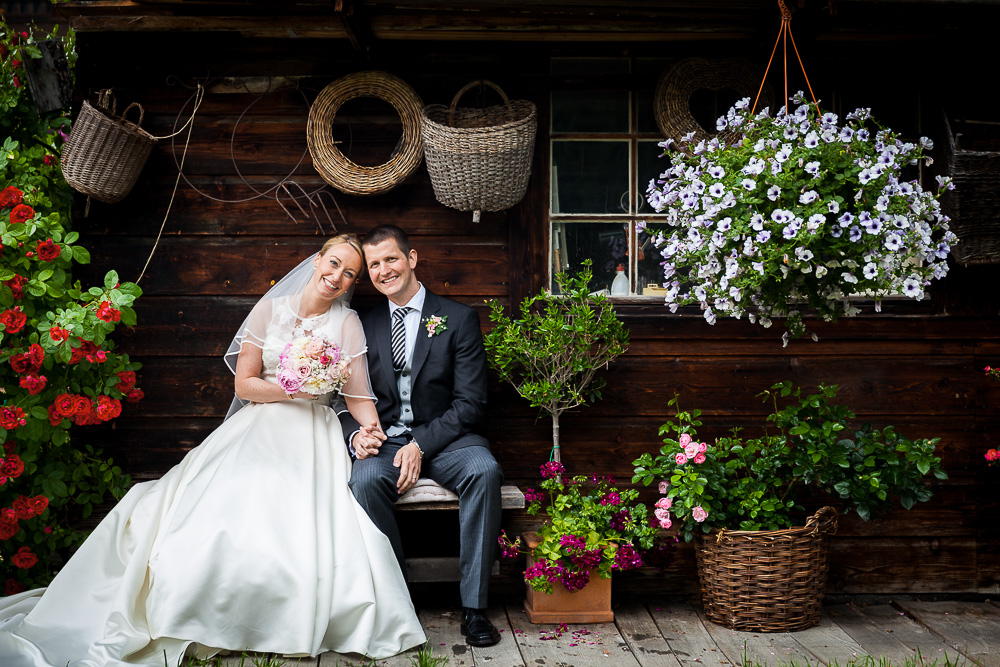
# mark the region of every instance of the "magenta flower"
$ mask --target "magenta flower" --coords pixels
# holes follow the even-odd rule
[[[565,467],[560,462],[550,461],[540,466],[540,474],[543,479],[549,479],[554,478],[558,475],[560,475],[565,472]]]

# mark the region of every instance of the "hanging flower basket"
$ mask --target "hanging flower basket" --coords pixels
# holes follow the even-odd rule
[[[529,179],[537,126],[537,111],[533,102],[521,100],[511,101],[496,84],[486,80],[469,83],[456,94],[450,106],[430,105],[423,108],[421,114],[423,133],[424,153],[435,196],[441,204],[463,211],[474,211],[474,221],[478,222],[481,211],[499,211],[512,207],[523,198]],[[504,104],[483,109],[457,107],[460,98],[471,89],[482,85],[489,86],[500,94]]]

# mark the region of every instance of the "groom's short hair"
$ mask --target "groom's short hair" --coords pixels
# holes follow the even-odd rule
[[[362,246],[372,246],[377,245],[389,239],[393,239],[399,249],[404,255],[408,255],[411,249],[411,245],[407,234],[400,228],[391,224],[383,224],[375,227],[366,234],[362,242]]]

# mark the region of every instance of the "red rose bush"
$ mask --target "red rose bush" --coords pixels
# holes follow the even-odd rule
[[[111,496],[120,497],[130,483],[129,477],[91,447],[74,445],[69,429],[104,424],[117,418],[126,406],[143,398],[135,373],[139,366],[117,350],[109,337],[118,325],[134,326],[133,301],[142,293],[135,284],[120,282],[116,273],[109,270],[102,285],[85,288],[71,276],[74,265],[89,263],[88,250],[76,245],[78,234],[69,228],[72,192],[59,171],[59,152],[69,127],[68,114],[60,111],[38,115],[29,88],[13,78],[13,60],[42,57],[31,35],[13,35],[0,18],[0,108],[4,109],[5,124],[0,129],[0,326],[0,579],[6,595],[46,584],[86,534],[73,526]],[[76,61],[71,37],[63,40],[69,63]]]

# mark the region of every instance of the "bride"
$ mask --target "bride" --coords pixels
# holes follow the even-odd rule
[[[366,344],[359,318],[346,304],[363,264],[362,251],[355,235],[341,235],[331,239],[272,288],[253,309],[231,345],[226,361],[236,374],[236,400],[227,420],[159,480],[134,485],[47,587],[0,599],[0,664],[4,667],[161,667],[178,665],[185,654],[206,658],[224,650],[316,655],[327,650],[384,658],[426,641],[389,542],[376,528],[348,489],[351,464],[336,412],[346,409],[362,424],[378,424],[366,367]],[[350,360],[348,378],[337,394],[287,393],[277,381],[278,360],[286,343],[300,336],[318,336],[337,343]]]

